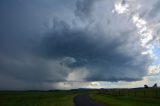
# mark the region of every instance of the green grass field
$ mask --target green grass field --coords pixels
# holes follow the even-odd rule
[[[0,106],[74,106],[73,100],[74,96],[75,96],[82,93],[89,93],[91,98],[96,101],[106,104],[108,106],[160,106],[160,89],[112,89],[110,90],[82,90],[62,91],[49,91],[45,92],[41,91],[23,91],[25,92],[19,91],[0,91]]]
[[[51,92],[0,92],[0,106],[73,106],[73,101],[72,99],[77,93],[72,92],[68,91],[53,91]]]
[[[160,89],[140,89],[132,90],[134,89],[130,90],[132,89],[128,90],[101,90],[101,92],[98,91],[97,93],[93,93],[90,95],[93,100],[104,103],[105,104],[108,106],[160,106],[160,96],[157,91],[157,90],[159,91]]]

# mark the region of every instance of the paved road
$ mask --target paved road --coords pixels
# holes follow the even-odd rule
[[[74,100],[75,106],[105,106],[105,105],[95,102],[91,100],[88,94],[82,94],[77,96],[74,98]]]

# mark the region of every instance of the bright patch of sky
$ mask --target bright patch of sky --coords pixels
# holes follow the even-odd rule
[[[142,55],[150,55],[150,57],[154,60],[152,65],[148,66],[148,74],[149,76],[144,77],[143,80],[139,81],[132,82],[130,83],[122,81],[117,82],[113,83],[109,82],[101,82],[98,84],[105,88],[105,87],[118,88],[116,87],[122,88],[120,87],[125,88],[125,87],[127,88],[140,87],[144,84],[150,84],[148,85],[152,86],[152,84],[156,82],[158,83],[160,70],[160,49],[158,45],[154,43],[160,43],[152,40],[155,40],[155,36],[157,36],[156,38],[158,39],[158,37],[157,35],[153,35],[156,34],[153,32],[157,30],[153,29],[159,26],[159,24],[157,24],[150,26],[151,23],[150,23],[146,20],[140,17],[138,12],[133,12],[131,7],[130,4],[123,0],[124,1],[119,1],[115,3],[115,9],[111,11],[113,12],[111,13],[116,13],[120,15],[126,15],[126,17],[130,17],[130,18],[133,23],[137,28],[137,33],[140,37],[141,45],[144,49],[145,48],[143,52],[142,50]],[[98,85],[97,83],[96,85]]]
[[[155,41],[153,42],[155,36],[158,36],[153,34],[155,33],[153,32],[157,31],[152,27],[148,26],[152,23],[146,22],[148,21],[140,17],[138,12],[131,11],[134,9],[130,8],[129,2],[128,4],[127,1],[123,0],[121,1],[117,1],[119,2],[115,3],[115,9],[113,11],[120,15],[123,14],[127,16],[131,17],[131,19],[133,23],[137,28],[137,32],[140,37],[141,45],[146,50],[142,51],[142,55],[150,55],[150,57],[154,59],[153,65],[149,66],[148,70],[150,71],[151,70],[150,68],[152,67],[152,72],[153,70],[153,66],[155,71],[156,70],[157,70],[156,73],[160,71],[158,71],[159,69],[160,59],[159,55],[160,57],[160,48],[158,46],[154,45]],[[152,25],[156,27],[157,25],[158,24],[154,25]],[[156,43],[158,43],[157,41]]]

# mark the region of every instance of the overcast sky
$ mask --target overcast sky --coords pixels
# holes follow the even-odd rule
[[[99,88],[128,87],[138,87],[147,84],[151,85],[155,83],[160,84],[160,41],[159,37],[160,33],[160,1],[158,0],[133,0],[0,0],[0,90],[11,90],[46,89],[61,89],[84,88],[84,87],[91,88]]]

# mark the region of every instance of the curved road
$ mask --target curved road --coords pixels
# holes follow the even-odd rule
[[[105,106],[105,105],[95,102],[91,100],[88,94],[82,94],[80,95],[79,95],[75,97],[74,96],[74,100],[75,106]]]

